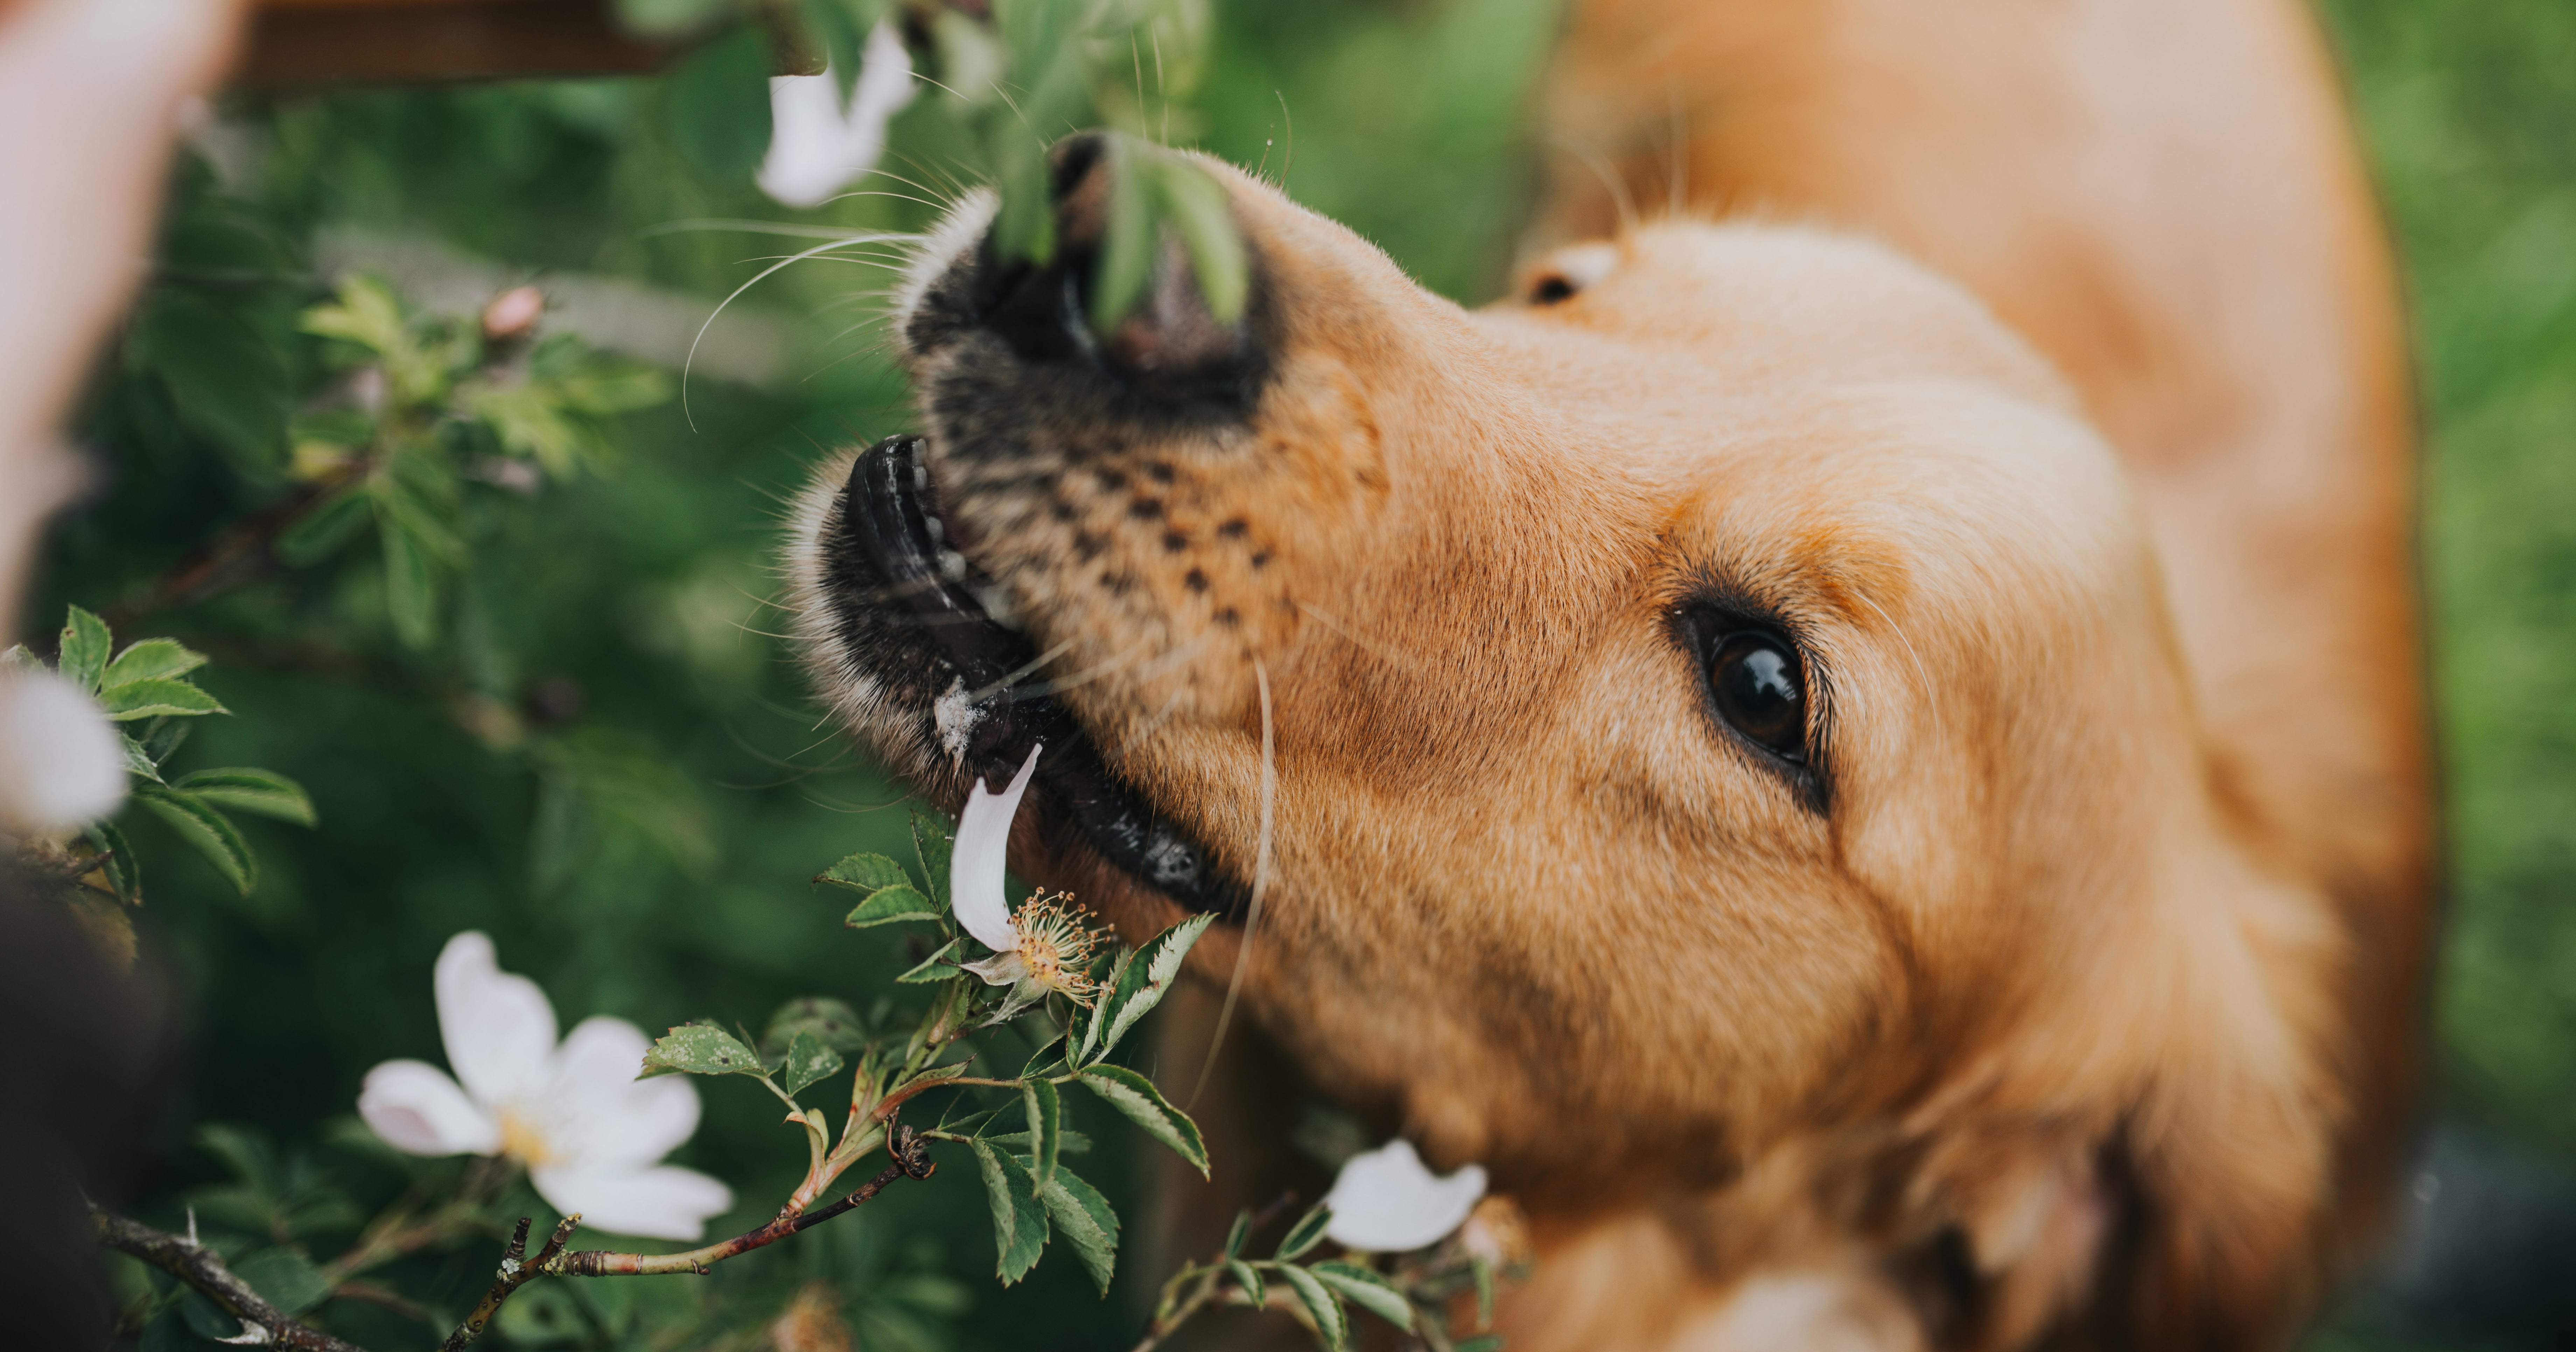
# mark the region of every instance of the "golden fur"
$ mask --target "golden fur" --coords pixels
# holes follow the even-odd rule
[[[2404,1124],[2428,906],[2428,788],[2409,574],[2410,426],[2389,269],[2313,33],[2273,0],[1947,5],[1596,0],[1578,8],[1551,92],[1551,124],[1608,163],[1565,171],[1546,214],[1555,237],[1612,236],[1536,257],[1518,298],[1472,313],[1426,293],[1351,233],[1220,167],[1257,260],[1262,383],[1243,418],[1142,418],[972,326],[935,326],[943,277],[970,271],[989,200],[969,201],[923,254],[901,315],[942,512],[1062,674],[1058,696],[1116,772],[1262,894],[1241,997],[1255,1023],[1210,1092],[1220,1187],[1181,1209],[1182,1238],[1273,1184],[1284,1075],[1414,1139],[1436,1165],[1480,1160],[1532,1216],[1540,1264],[1503,1312],[1514,1349],[2277,1346],[2375,1222]],[[830,579],[845,458],[816,480],[790,559],[805,651],[839,714],[935,799],[959,799],[970,769],[913,686],[835,618],[881,604]],[[1674,615],[1714,595],[1795,637],[1810,684],[1817,777],[1791,775],[1716,725]],[[1048,822],[1041,803],[1015,838],[1015,862],[1142,935],[1180,912]],[[1212,984],[1234,971],[1242,928],[1217,926],[1192,964]],[[1163,1070],[1188,1090],[1205,1021],[1176,1030]],[[1620,229],[1607,185],[1678,212]]]

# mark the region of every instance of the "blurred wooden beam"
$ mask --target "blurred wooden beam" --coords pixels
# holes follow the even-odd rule
[[[649,72],[660,68],[676,49],[638,41],[619,30],[607,0],[255,0],[236,84],[272,89],[359,83],[374,84]]]

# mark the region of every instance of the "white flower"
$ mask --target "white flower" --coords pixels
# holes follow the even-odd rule
[[[32,663],[13,663],[0,673],[0,829],[27,834],[50,834],[74,829],[111,815],[123,802],[127,792],[127,767],[120,736],[95,701],[70,682]]]
[[[1073,904],[1070,894],[1034,896],[1014,914],[1003,895],[1009,830],[1044,745],[1036,744],[1004,792],[993,795],[978,775],[961,812],[951,860],[952,913],[962,926],[994,955],[962,966],[989,984],[1013,988],[990,1021],[1004,1021],[1053,992],[1088,1006],[1099,986],[1088,970],[1106,935],[1088,924],[1088,912]]]
[[[1381,1253],[1400,1253],[1432,1245],[1458,1228],[1485,1193],[1488,1177],[1481,1166],[1470,1164],[1445,1177],[1432,1175],[1409,1142],[1399,1138],[1376,1150],[1355,1155],[1343,1165],[1325,1201],[1332,1213],[1324,1234],[1349,1249]]]
[[[657,1162],[692,1134],[700,1116],[696,1089],[683,1078],[635,1079],[651,1042],[639,1028],[621,1019],[599,1015],[581,1022],[558,1046],[556,1017],[544,992],[529,978],[499,971],[492,942],[480,932],[464,932],[449,940],[435,966],[434,987],[442,1038],[455,1079],[419,1060],[391,1060],[370,1070],[357,1107],[375,1133],[398,1149],[417,1155],[505,1155],[524,1164],[539,1195],[565,1214],[580,1213],[587,1227],[620,1234],[679,1240],[700,1239],[706,1220],[732,1206],[731,1190],[713,1177]]]
[[[756,180],[761,189],[775,200],[792,207],[811,207],[826,201],[842,185],[872,169],[884,150],[888,123],[916,94],[909,54],[896,30],[881,20],[871,32],[846,110],[841,105],[838,74],[771,77],[773,141]]]

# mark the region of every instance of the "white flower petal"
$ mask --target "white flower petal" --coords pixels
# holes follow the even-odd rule
[[[549,1000],[537,984],[525,977],[499,971],[492,941],[480,932],[467,931],[454,936],[443,949],[433,970],[436,1005],[448,1062],[468,1094],[487,1109],[529,1097],[543,1084],[556,1043],[557,1025]]]
[[[1001,794],[991,794],[978,774],[961,813],[953,848],[950,880],[954,917],[973,937],[998,953],[1018,948],[1003,887],[1010,827],[1044,744],[1034,745],[1023,765]]]
[[[670,1166],[646,1169],[550,1165],[531,1169],[531,1184],[546,1201],[564,1214],[581,1213],[584,1227],[628,1236],[693,1241],[703,1237],[706,1219],[731,1208],[732,1192],[722,1182],[692,1170]]]
[[[651,1039],[633,1024],[611,1016],[595,1016],[576,1026],[553,1056],[548,1078],[531,1109],[559,1163],[584,1169],[637,1168],[654,1163],[689,1138],[699,1121],[700,1101],[695,1087],[682,1076],[637,1080]]]
[[[394,1060],[377,1065],[366,1075],[357,1109],[371,1130],[393,1147],[414,1155],[439,1156],[467,1153],[492,1155],[500,1148],[501,1132],[497,1123],[468,1099],[462,1089],[446,1073],[418,1060]]]
[[[1346,1247],[1369,1252],[1400,1253],[1434,1244],[1462,1224],[1486,1190],[1487,1176],[1481,1166],[1471,1164],[1446,1177],[1432,1175],[1408,1141],[1399,1138],[1376,1150],[1356,1155],[1344,1164],[1325,1202],[1333,1210],[1325,1236]]]
[[[0,677],[0,828],[28,834],[47,834],[74,829],[112,814],[123,803],[127,789],[127,766],[119,734],[96,703],[81,688],[31,663]]]
[[[884,150],[888,122],[916,93],[908,51],[893,28],[881,21],[872,31],[846,111],[841,105],[838,75],[828,69],[823,75],[772,77],[773,142],[756,178],[760,188],[775,200],[793,207],[819,206],[844,184],[872,169]]]

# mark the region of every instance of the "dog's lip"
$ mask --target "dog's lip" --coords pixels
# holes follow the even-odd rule
[[[1248,889],[1219,867],[1205,847],[1153,809],[1151,803],[1107,766],[1076,719],[1053,698],[1005,683],[1032,663],[1037,653],[1029,638],[991,613],[1005,598],[955,544],[962,544],[936,510],[937,497],[918,436],[882,440],[857,457],[844,489],[845,546],[862,553],[889,597],[917,617],[936,652],[956,674],[959,694],[984,694],[961,744],[948,747],[968,772],[987,779],[1016,769],[1036,741],[1047,745],[1037,771],[1034,811],[1070,827],[1073,838],[1122,873],[1187,908],[1239,920],[1249,901]]]

